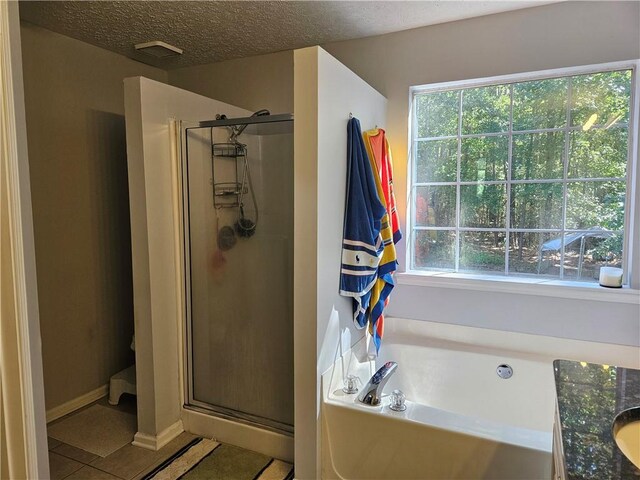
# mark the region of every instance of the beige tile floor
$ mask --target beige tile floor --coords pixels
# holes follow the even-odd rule
[[[86,463],[77,460],[78,456],[88,454],[82,450],[74,449],[75,458],[66,456],[60,453],[61,447],[68,447],[64,443],[50,451],[51,480],[74,479],[130,480],[142,476],[156,467],[170,457],[196,437],[188,433],[184,433],[158,451],[152,451],[128,444],[105,458],[95,456]],[[69,454],[70,450],[63,449],[64,453]]]
[[[131,480],[142,476],[156,467],[170,457],[196,437],[188,433],[184,433],[158,451],[152,451],[128,444],[104,458],[75,447],[68,445],[49,437],[49,456],[51,476],[51,480]],[[120,404],[116,407],[110,407],[105,398],[95,403],[131,413],[136,412],[135,397],[123,396]]]
[[[185,432],[157,452],[134,446],[129,443],[107,456],[102,457],[62,442],[52,437],[48,437],[49,456],[51,480],[139,480],[167,460],[197,437]],[[223,451],[240,452],[248,458],[259,457],[266,463],[272,460],[259,454],[228,445],[221,445],[219,451],[207,461],[215,463],[210,472],[226,471],[225,475],[215,478],[232,478],[228,475],[240,478],[253,478],[253,474],[245,475],[247,468],[244,457],[238,459],[222,455]],[[260,479],[283,479],[291,469],[291,465],[274,459],[265,471],[260,474]],[[105,398],[95,403],[127,413],[136,413],[135,396],[123,396],[118,406],[110,406]],[[68,417],[64,417],[51,423],[53,425]],[[209,478],[208,470],[205,475]],[[131,435],[133,441],[133,431]]]

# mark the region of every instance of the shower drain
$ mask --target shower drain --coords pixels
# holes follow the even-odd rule
[[[507,379],[511,378],[513,374],[513,370],[511,366],[507,364],[502,364],[497,367],[496,371],[498,376],[503,379]]]

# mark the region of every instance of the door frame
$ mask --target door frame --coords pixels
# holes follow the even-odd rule
[[[9,246],[2,249],[2,314],[0,322],[0,359],[2,435],[0,441],[3,457],[8,462],[2,466],[3,474],[8,473],[11,478],[49,478],[49,472],[42,362],[33,225],[27,145],[18,2],[0,2],[0,89],[2,106],[0,128],[2,151],[0,167],[2,199],[6,206],[3,210],[2,219],[3,237]]]

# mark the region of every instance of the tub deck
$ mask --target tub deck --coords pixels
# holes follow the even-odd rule
[[[323,376],[322,433],[322,458],[323,478],[383,479],[473,478],[512,479],[550,478],[552,473],[552,438],[555,398],[552,361],[557,358],[600,360],[632,366],[639,363],[638,349],[531,335],[393,318],[387,318],[384,344],[379,358],[375,362],[366,358],[364,341],[360,341]],[[399,368],[385,388],[385,395],[399,387],[407,396],[407,411],[395,412],[388,408],[389,399],[384,396],[382,407],[366,406],[357,401],[357,394],[348,395],[341,391],[346,374],[356,374],[364,384],[381,364],[390,360],[398,362]],[[496,368],[505,362],[513,368],[513,376],[506,380],[497,375]]]

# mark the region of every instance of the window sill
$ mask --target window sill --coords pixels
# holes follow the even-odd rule
[[[486,275],[439,272],[417,271],[396,273],[396,284],[405,285],[470,290],[564,298],[640,305],[640,290],[635,290],[625,286],[619,289],[611,289],[600,286],[596,283],[590,283],[519,277],[501,277]]]

